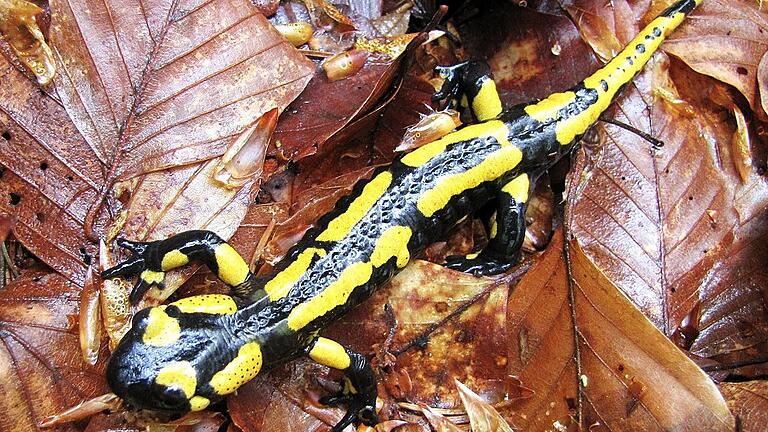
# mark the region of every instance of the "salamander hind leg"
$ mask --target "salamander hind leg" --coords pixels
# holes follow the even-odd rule
[[[204,264],[239,295],[244,296],[251,295],[254,276],[241,256],[228,244],[213,232],[200,230],[182,232],[164,240],[148,242],[136,242],[118,238],[117,244],[131,252],[132,257],[102,272],[102,278],[107,279],[119,276],[126,277],[139,276],[130,296],[131,303],[136,304],[153,284],[163,289],[166,271],[185,265],[192,261],[200,261]]]
[[[347,404],[348,410],[341,420],[332,428],[332,432],[340,432],[348,425],[359,422],[368,425],[375,425],[379,421],[375,411],[377,394],[376,379],[370,364],[362,354],[349,349],[330,339],[319,337],[307,349],[308,356],[316,362],[342,371],[345,375],[342,384],[342,389],[339,393],[321,398],[319,403],[332,406]]]
[[[446,267],[480,276],[497,274],[505,272],[517,263],[520,257],[520,251],[525,235],[525,211],[531,187],[531,182],[528,174],[521,174],[504,185],[499,192],[498,203],[495,220],[492,220],[488,245],[478,253],[462,256],[451,256],[447,258]]]

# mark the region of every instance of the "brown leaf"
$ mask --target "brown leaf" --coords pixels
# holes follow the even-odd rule
[[[518,376],[524,385],[534,390],[533,397],[511,402],[502,412],[512,423],[526,431],[552,429],[556,423],[566,427],[583,411],[582,427],[592,430],[722,430],[733,430],[733,420],[721,396],[709,378],[648,321],[590,260],[575,240],[569,243],[569,262],[564,259],[562,231],[557,231],[548,250],[517,286],[508,303],[509,365],[509,373]],[[569,274],[573,293],[573,310],[569,301]],[[583,398],[582,407],[577,394],[580,386]],[[574,337],[578,342],[578,353],[574,353]],[[576,333],[575,337],[572,313],[575,317]]]
[[[80,0],[53,0],[50,5],[53,15],[51,38],[60,55],[60,73],[55,81],[58,93],[71,117],[112,178],[126,179],[142,173],[205,160],[222,154],[230,139],[274,106],[282,110],[303,89],[310,77],[311,64],[278,34],[250,2],[215,0],[177,2],[162,0],[145,4],[131,3],[118,6],[109,3],[87,4]]]
[[[765,11],[760,9],[760,3],[753,0],[707,0],[697,9],[696,13],[673,34],[663,48],[667,52],[680,58],[696,71],[713,77],[732,85],[742,93],[756,112],[760,110],[760,96],[758,88],[759,71],[758,64],[768,50],[768,16]]]
[[[9,432],[26,432],[37,430],[37,424],[45,417],[59,412],[86,399],[107,391],[104,375],[104,363],[94,368],[87,366],[81,359],[77,331],[74,327],[72,317],[78,313],[78,289],[58,274],[26,273],[0,292],[0,371],[0,391],[3,396],[0,400],[0,429]],[[70,431],[77,430],[73,425],[59,429]]]
[[[752,381],[733,383],[723,383],[719,385],[720,389],[724,396],[731,411],[738,420],[741,432],[757,432],[764,431],[768,420],[768,381],[760,380],[762,381]]]
[[[457,380],[455,380],[459,395],[469,418],[472,431],[479,432],[488,432],[495,431],[512,432],[512,428],[509,425],[494,408],[470,389]]]
[[[97,254],[96,247],[85,240],[83,226],[87,212],[97,199],[106,180],[94,153],[68,118],[65,110],[53,99],[41,91],[2,56],[0,56],[0,76],[3,82],[0,88],[0,167],[0,211],[13,217],[13,233],[31,252],[72,281],[82,285],[89,259]],[[104,224],[106,213],[102,212],[95,232],[100,231]]]
[[[744,141],[750,134],[744,125],[740,132],[723,118],[742,116],[739,110],[725,95],[722,84],[696,74],[678,62],[669,63],[662,54],[617,102],[616,119],[632,125],[663,141],[665,147],[652,153],[648,142],[631,133],[613,126],[605,127],[606,144],[586,162],[572,170],[570,176],[571,225],[573,233],[590,257],[645,313],[665,334],[672,334],[696,306],[701,308],[701,321],[693,323],[700,335],[683,346],[699,356],[709,357],[745,349],[768,339],[768,322],[759,287],[765,278],[760,262],[768,257],[763,245],[767,229],[761,215],[768,204],[768,184],[752,168],[750,148]]]

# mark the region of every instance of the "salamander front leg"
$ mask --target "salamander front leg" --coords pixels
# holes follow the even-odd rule
[[[452,104],[461,106],[465,108],[470,108],[476,119],[481,122],[498,117],[502,111],[502,104],[494,82],[488,64],[482,61],[466,61],[452,66],[438,66],[434,69],[445,80],[440,90],[433,95],[433,101],[442,100],[447,98]]]
[[[244,296],[251,295],[254,276],[241,256],[228,244],[213,232],[200,230],[183,232],[164,240],[149,242],[136,242],[123,239],[116,240],[118,245],[132,252],[132,257],[102,272],[102,278],[107,279],[119,276],[126,277],[139,276],[129,298],[132,304],[137,303],[150,287],[155,284],[162,289],[166,271],[182,266],[192,261],[199,261],[203,263],[238,294]]]
[[[499,193],[497,210],[495,219],[491,224],[489,244],[480,253],[463,256],[451,256],[447,258],[446,267],[476,275],[490,275],[502,273],[508,270],[517,263],[520,257],[520,251],[525,235],[525,211],[531,185],[528,174],[521,174],[502,187]]]
[[[335,406],[345,403],[349,409],[341,420],[332,428],[332,432],[340,432],[348,425],[354,422],[361,422],[367,425],[374,425],[379,422],[375,409],[377,394],[376,379],[369,362],[363,355],[344,347],[335,341],[320,336],[308,347],[307,354],[316,362],[344,372],[343,388],[338,394],[321,398],[320,402],[325,405]]]

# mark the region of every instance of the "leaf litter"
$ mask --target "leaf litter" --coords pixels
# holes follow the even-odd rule
[[[656,267],[663,276],[683,274],[682,284],[645,283],[650,292],[627,292],[628,279],[610,271],[623,265],[597,255],[590,236],[599,233],[607,244],[618,244],[615,235],[630,245],[621,229],[581,230],[584,194],[621,147],[636,162],[648,154],[649,145],[608,126],[603,152],[579,159],[569,178],[567,224],[573,237],[565,241],[559,233],[520,284],[515,278],[475,280],[420,261],[328,332],[358,349],[381,358],[383,416],[394,422],[380,428],[430,430],[428,418],[401,407],[402,400],[425,403],[431,415],[462,406],[452,380],[459,379],[480,396],[462,423],[494,406],[509,426],[525,430],[581,428],[620,428],[732,430],[734,420],[713,383],[616,290],[621,287],[667,336],[673,336],[685,317],[691,336],[679,346],[732,373],[761,375],[754,365],[736,368],[763,352],[762,273],[749,271],[765,256],[764,244],[764,136],[755,110],[762,97],[758,73],[747,69],[755,84],[711,74],[735,87],[748,102],[746,106],[725,89],[699,92],[697,100],[686,88],[716,88],[718,83],[701,85],[686,63],[701,73],[696,52],[676,54],[683,60],[658,61],[618,102],[616,112],[627,122],[665,141],[662,158],[696,144],[708,150],[686,153],[685,160],[703,161],[715,178],[727,178],[719,185],[733,200],[732,208],[705,208],[696,220],[680,209],[673,219],[655,221],[662,238],[686,231],[692,221],[708,221],[721,236],[694,236],[709,247],[704,257]],[[2,74],[14,84],[0,99],[4,144],[16,150],[0,152],[5,171],[1,183],[9,198],[0,209],[17,217],[14,235],[57,270],[82,285],[86,271],[82,257],[96,257],[96,247],[85,238],[87,211],[100,207],[92,216],[96,233],[107,233],[108,223],[133,210],[135,229],[143,229],[136,221],[151,214],[109,197],[101,207],[101,195],[116,179],[130,179],[138,186],[152,175],[168,176],[206,165],[235,139],[219,128],[210,154],[191,150],[209,136],[190,135],[197,122],[194,106],[175,112],[173,91],[185,92],[184,82],[164,81],[165,67],[129,65],[125,72],[96,60],[83,61],[89,45],[86,37],[78,52],[59,54],[64,59],[77,59],[63,72],[81,70],[85,79],[74,74],[70,82],[40,92],[8,61]],[[289,184],[280,203],[250,205],[255,188],[224,223],[235,235],[233,241],[255,261],[278,256],[293,239],[364,173],[372,149],[363,137],[344,131],[344,126],[376,106],[379,98],[369,89],[317,139],[268,149],[264,175],[283,176]],[[523,100],[555,91],[584,75],[597,64],[589,53],[559,71],[569,78],[533,78],[571,54],[599,45],[575,24],[515,6],[506,13],[527,17],[507,40],[507,33],[479,35],[461,27],[469,53],[491,48],[505,100]],[[327,370],[299,361],[257,379],[228,400],[230,418],[245,430],[322,430],[339,419],[342,412],[317,405],[315,396],[326,391],[322,383]],[[144,41],[161,42],[148,58],[169,61],[180,50],[161,37],[163,25],[172,26],[210,10],[209,2],[168,15],[156,15],[146,24]],[[151,133],[172,134],[168,154],[143,151],[127,164],[108,164],[126,146]],[[645,7],[615,1],[616,15],[594,34],[604,36],[643,14]],[[27,205],[48,186],[46,198],[73,215],[41,213],[44,225]],[[744,1],[727,12],[759,23],[765,16]],[[387,161],[400,133],[392,132],[388,142],[374,144],[372,152]],[[66,26],[84,22],[83,15],[54,2],[52,10],[63,11]],[[113,28],[124,23],[118,19],[106,33],[112,57],[123,42]],[[691,22],[669,53],[691,41],[699,22]],[[139,84],[137,93],[92,82],[95,76],[108,82]],[[623,216],[634,207],[620,200],[603,207]],[[472,245],[474,230],[456,230],[457,244]],[[755,402],[736,397],[729,407],[735,415]],[[285,156],[302,162],[297,176],[281,165]],[[107,106],[117,120],[93,126],[86,117],[103,118]],[[39,147],[42,136],[50,143],[36,158],[20,157]],[[85,90],[93,100],[77,104],[71,89]],[[70,253],[67,260],[45,248],[63,244]],[[386,124],[375,120],[371,135],[386,135]],[[633,239],[653,233],[652,224],[634,230]],[[52,28],[58,40],[84,36]],[[345,165],[323,159],[330,156],[353,155]],[[402,130],[416,121],[394,120],[392,131]],[[665,124],[696,124],[682,128],[684,139]],[[190,228],[170,217],[168,231]],[[153,100],[160,101],[146,111],[130,109]],[[98,416],[92,426],[110,424],[110,416]],[[68,146],[62,146],[58,131],[68,129]],[[259,21],[241,10],[229,17]],[[54,127],[42,128],[27,119],[43,119]],[[681,293],[656,295],[673,284]],[[419,90],[396,103],[418,101]],[[190,150],[172,147],[192,137]],[[357,74],[338,82],[353,88]],[[312,106],[325,95],[322,91],[303,105]],[[503,54],[516,51],[522,54],[510,63]],[[60,188],[68,182],[85,183],[87,187]],[[209,290],[206,277],[190,281]],[[394,322],[384,307],[395,303]],[[26,117],[38,108],[51,115]],[[760,45],[752,43],[752,53],[760,60]],[[58,183],[32,172],[50,172]],[[702,108],[708,98],[716,101],[716,108]],[[191,63],[191,81],[201,63]],[[69,122],[67,113],[76,118],[77,130]],[[670,177],[669,191],[680,191]],[[32,107],[12,104],[29,99]],[[147,53],[146,47],[130,46],[135,51]],[[387,88],[390,77],[375,84]],[[250,124],[241,116],[240,131]],[[366,329],[351,336],[348,328]],[[80,149],[72,157],[64,148]],[[556,49],[552,40],[567,40]],[[630,174],[619,166],[617,176]],[[112,287],[112,295],[127,287]],[[588,25],[601,25],[598,17]]]

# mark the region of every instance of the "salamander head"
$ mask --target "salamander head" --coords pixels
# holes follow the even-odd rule
[[[237,310],[234,302],[228,296],[217,296],[219,300],[228,299],[228,308],[211,311],[211,296],[196,296],[167,305],[145,309],[135,314],[131,328],[115,349],[107,367],[107,378],[110,389],[133,407],[154,410],[177,412],[197,411],[205,408],[213,401],[233,391],[246,381],[235,384],[226,370],[241,356],[239,352],[248,344],[240,345],[233,339],[223,323]],[[259,371],[262,360],[258,351],[258,364],[249,364],[251,370]]]

